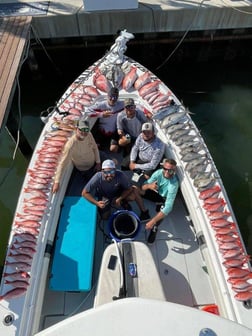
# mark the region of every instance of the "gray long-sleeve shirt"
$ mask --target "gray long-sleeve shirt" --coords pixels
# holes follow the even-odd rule
[[[145,163],[142,163],[136,164],[135,168],[138,169],[147,170],[151,170],[156,169],[156,168],[160,162],[164,154],[165,149],[165,145],[160,139],[155,136],[155,137],[151,143],[145,141],[142,136],[142,132],[136,140],[136,141],[131,151],[130,157],[130,161],[132,162],[136,162],[137,158],[138,158]]]

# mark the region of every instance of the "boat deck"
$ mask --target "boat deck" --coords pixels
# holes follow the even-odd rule
[[[206,305],[211,305],[215,302],[206,267],[186,209],[183,203],[179,193],[178,193],[172,213],[164,220],[160,226],[155,243],[151,245],[146,244],[147,233],[143,223],[140,224],[141,228],[135,240],[143,243],[147,245],[154,259],[160,278],[163,289],[165,300],[191,307],[199,308]],[[108,235],[108,221],[99,221],[97,225],[95,252],[93,270],[93,279],[91,291],[85,292],[72,292],[52,291],[47,284],[45,298],[43,306],[40,330],[46,328],[75,314],[93,307],[97,288],[99,272],[103,253],[105,249],[109,244],[113,243]],[[148,200],[143,200],[151,215],[155,215],[155,203]],[[132,204],[133,210],[138,214],[139,210],[134,202]]]

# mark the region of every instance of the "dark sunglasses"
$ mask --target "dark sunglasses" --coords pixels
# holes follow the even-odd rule
[[[114,96],[109,96],[109,99],[113,100],[117,100],[118,98],[118,96],[116,95],[112,95]]]
[[[82,132],[89,132],[89,128],[87,127],[83,128],[77,128]]]
[[[166,171],[171,175],[175,174],[175,170],[173,169],[168,169],[163,167],[163,170]]]
[[[115,173],[115,169],[110,169],[112,170],[103,170],[103,173],[106,175],[110,174],[114,174]]]
[[[134,109],[135,107],[135,105],[128,105],[124,107],[127,109]]]

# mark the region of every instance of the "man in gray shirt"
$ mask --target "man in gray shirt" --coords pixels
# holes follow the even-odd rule
[[[148,121],[147,117],[145,115],[141,110],[137,109],[134,100],[131,98],[126,98],[124,102],[125,110],[121,112],[117,115],[117,131],[120,138],[119,141],[119,146],[131,148],[141,131],[142,124]],[[125,136],[128,135],[130,139]]]
[[[108,219],[111,213],[111,206],[115,208],[120,208],[120,206],[129,211],[131,208],[128,203],[130,201],[136,201],[137,204],[141,211],[139,218],[143,220],[150,218],[148,211],[145,207],[143,201],[141,197],[138,189],[131,185],[130,181],[124,173],[116,169],[115,163],[111,160],[105,160],[102,164],[102,171],[95,174],[89,181],[84,188],[82,192],[82,196],[92,203],[96,205],[100,214],[103,219]]]
[[[149,178],[155,169],[157,168],[163,157],[165,149],[165,145],[160,139],[156,137],[153,124],[149,122],[142,124],[142,131],[139,136],[138,136],[134,145],[132,148],[130,155],[129,169],[133,171],[138,170],[144,173],[145,178]]]

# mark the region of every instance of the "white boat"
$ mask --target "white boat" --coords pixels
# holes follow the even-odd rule
[[[145,67],[125,55],[127,42],[135,36],[126,31],[122,31],[106,54],[81,74],[66,91],[53,110],[43,116],[45,125],[34,151],[20,194],[9,239],[0,290],[0,334],[5,336],[58,335],[116,335],[127,335],[131,333],[139,335],[198,335],[252,335],[252,274],[248,256],[230,203],[220,176],[204,141],[186,109],[169,88]],[[65,140],[53,147],[50,142],[57,129],[67,130],[70,136],[79,118],[87,117],[92,128],[97,118],[87,113],[87,108],[97,100],[107,100],[107,89],[113,85],[118,87],[120,100],[131,96],[141,109],[153,119],[157,136],[166,143],[166,156],[177,160],[180,188],[173,210],[161,224],[155,243],[151,246],[146,243],[146,233],[143,223],[137,222],[137,232],[128,239],[117,239],[111,229],[112,221],[102,223],[97,216],[95,207],[80,196],[68,196],[67,190],[72,172],[72,165],[65,170],[60,189],[55,195],[51,191],[56,166],[52,167],[45,179],[40,181],[41,153],[54,153],[55,160],[59,159]],[[47,194],[41,207],[41,218],[34,223],[22,224],[22,214],[30,207],[38,208],[38,204],[33,200],[32,191],[34,183]],[[151,215],[155,215],[155,203],[145,200]],[[207,204],[215,197],[214,206]],[[172,99],[175,105],[169,105]],[[137,211],[134,204],[133,211]]]

